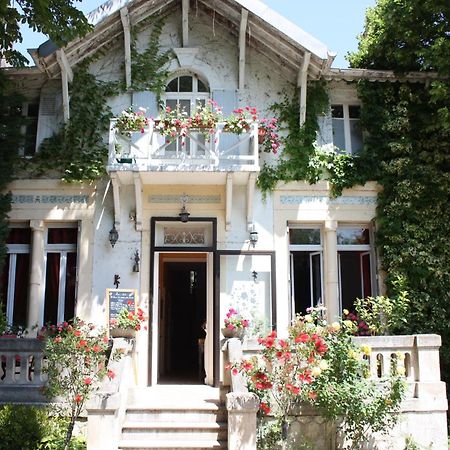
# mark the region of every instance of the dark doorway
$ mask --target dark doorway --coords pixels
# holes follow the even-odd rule
[[[183,383],[202,384],[205,376],[204,369],[202,340],[206,336],[203,327],[206,317],[206,255],[172,254],[170,255],[161,255],[160,298],[160,332],[159,355],[159,383]]]

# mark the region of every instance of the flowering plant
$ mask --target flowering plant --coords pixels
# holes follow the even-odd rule
[[[188,113],[183,109],[181,109],[178,104],[176,109],[172,109],[170,106],[166,106],[166,107],[160,114],[159,118],[156,122],[155,128],[160,134],[169,138],[167,143],[168,143],[179,135],[183,137],[186,136],[187,131],[188,127]]]
[[[249,130],[251,123],[252,123],[258,120],[258,114],[256,108],[247,106],[244,108],[239,108],[234,110],[232,115],[231,115],[225,119],[225,123],[224,131],[234,133],[239,135]]]
[[[136,312],[131,310],[126,307],[123,307],[116,318],[112,318],[110,321],[110,327],[112,328],[132,329],[137,331],[141,329],[141,324],[145,319],[143,310],[139,307]],[[129,301],[128,306],[132,306],[133,302]]]
[[[262,350],[262,356],[227,365],[234,375],[243,374],[247,381],[248,389],[259,397],[261,411],[265,414],[273,413],[281,429],[287,430],[289,415],[300,401],[307,402],[317,407],[325,418],[340,423],[339,428],[355,445],[364,441],[369,428],[373,431],[385,431],[395,423],[404,391],[404,383],[401,377],[403,368],[400,362],[390,378],[371,381],[368,358],[372,350],[366,345],[360,347],[352,340],[353,324],[345,320],[328,324],[323,317],[323,312],[312,308],[306,316],[298,315],[290,328],[288,338],[279,339],[275,330],[259,340]]]
[[[45,340],[44,356],[47,362],[46,369],[48,376],[48,381],[44,391],[47,396],[53,400],[56,396],[63,404],[63,411],[70,413],[70,419],[64,448],[68,448],[75,422],[80,414],[87,399],[97,389],[99,381],[106,376],[111,379],[115,376],[114,372],[107,369],[107,351],[109,347],[109,342],[104,330],[97,330],[94,325],[86,323],[79,318],[75,318],[72,323],[66,322],[56,326],[43,327],[39,335],[40,339]],[[115,352],[109,359],[117,360],[122,356]]]
[[[224,328],[226,328],[230,330],[241,329],[247,328],[249,326],[249,322],[248,320],[243,318],[234,308],[230,308],[226,315],[225,319],[224,320]]]
[[[281,142],[278,133],[277,118],[272,118],[268,119],[263,117],[260,121],[258,132],[259,138],[259,143],[262,145],[264,152],[272,152],[276,155],[281,144]]]
[[[146,109],[140,107],[138,111],[134,112],[130,106],[129,108],[125,110],[118,116],[116,121],[115,128],[122,134],[126,136],[131,136],[131,132],[135,131],[139,131],[144,134],[144,129],[148,124],[148,119],[145,115]]]

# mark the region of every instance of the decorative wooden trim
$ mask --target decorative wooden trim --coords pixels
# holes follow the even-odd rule
[[[124,42],[125,64],[125,74],[126,88],[129,88],[131,85],[131,45],[130,22],[129,15],[127,7],[123,7],[120,11],[120,16],[123,28],[124,36]]]
[[[182,0],[182,46],[184,47],[188,47],[189,43],[189,0]]]
[[[305,51],[303,62],[299,74],[298,86],[301,88],[300,95],[300,126],[304,125],[306,118],[306,110],[307,88],[307,82],[308,68],[310,61],[311,53]]]
[[[64,122],[68,121],[70,117],[69,92],[68,83],[73,80],[73,73],[69,63],[63,49],[56,50],[56,57],[59,65],[61,69],[62,89],[63,103],[63,114]]]
[[[142,192],[143,190],[142,183],[139,172],[134,172],[133,176],[134,176],[135,199],[136,213],[135,221],[135,225],[136,231],[142,231],[142,206],[143,202],[142,198],[143,198]]]
[[[253,220],[254,200],[254,196],[256,181],[257,173],[253,172],[249,174],[247,189],[247,214],[246,212],[247,228],[250,232],[253,228]]]
[[[117,231],[121,230],[120,229],[120,182],[117,176],[117,172],[111,172],[110,175],[111,180],[113,189],[114,211],[114,225]]]
[[[231,173],[227,173],[226,182],[226,204],[225,209],[226,213],[225,214],[226,218],[225,223],[225,230],[228,231],[232,228],[231,227],[232,219],[231,221],[232,209],[233,177]]]
[[[246,33],[248,18],[248,10],[242,8],[241,12],[241,16],[239,36],[239,90],[243,90],[245,86],[245,74],[246,52]]]

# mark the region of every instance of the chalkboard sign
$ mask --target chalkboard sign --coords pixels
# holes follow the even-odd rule
[[[137,295],[137,291],[133,289],[106,289],[107,294],[108,316],[108,325],[111,319],[115,319],[123,308],[127,308],[130,312],[131,311],[135,312],[136,308]]]

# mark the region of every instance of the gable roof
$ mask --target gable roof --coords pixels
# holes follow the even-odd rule
[[[335,55],[329,52],[326,46],[302,29],[271,9],[259,0],[197,0],[196,5],[201,12],[214,18],[216,22],[225,26],[232,34],[239,36],[241,13],[243,9],[248,10],[247,44],[253,47],[273,61],[293,79],[299,74],[306,52],[311,54],[308,73],[311,78],[318,78],[329,69]],[[132,26],[136,26],[145,19],[153,15],[168,15],[181,7],[181,0],[109,0],[88,15],[88,20],[94,25],[94,29],[84,37],[70,42],[64,49],[70,65],[74,66],[100,49],[107,49],[123,38],[123,29],[119,11],[126,6]],[[60,72],[55,53],[57,49],[51,41],[47,41],[32,55],[36,63],[51,78],[59,76]]]

